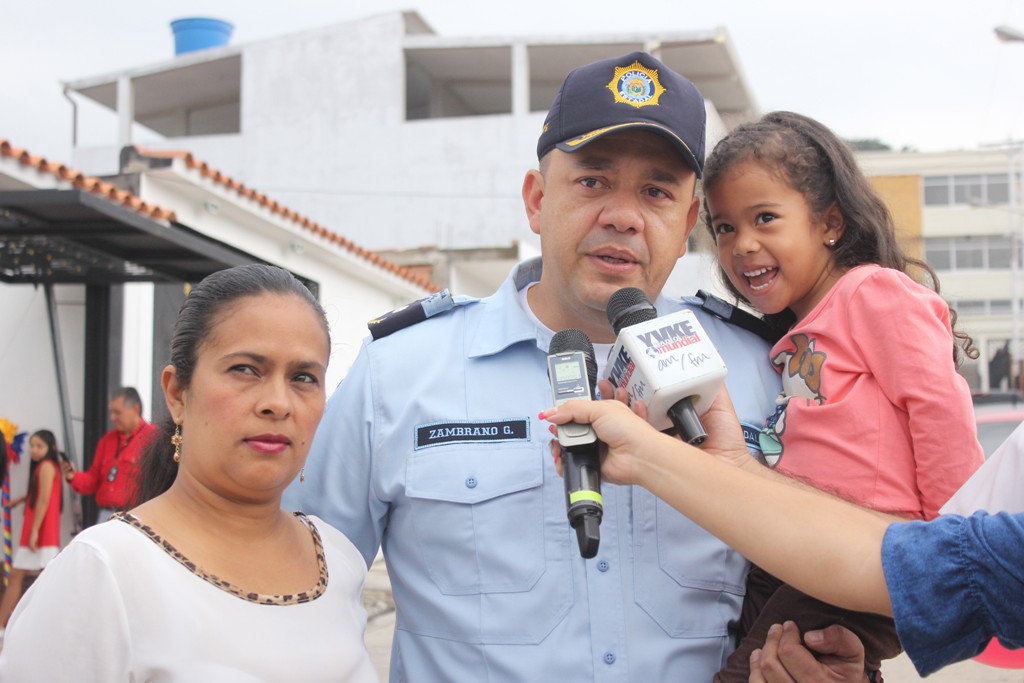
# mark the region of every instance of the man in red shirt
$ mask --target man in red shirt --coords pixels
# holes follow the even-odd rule
[[[158,430],[141,416],[142,407],[140,396],[134,388],[126,387],[117,392],[109,405],[110,420],[114,428],[102,436],[97,445],[91,466],[85,471],[75,472],[73,466],[66,461],[62,461],[62,469],[65,477],[75,491],[84,495],[95,494],[99,510],[96,523],[105,522],[114,511],[123,510],[130,506],[134,500],[136,492],[136,477],[141,455],[150,440]]]

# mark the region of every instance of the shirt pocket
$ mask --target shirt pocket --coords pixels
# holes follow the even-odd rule
[[[443,621],[436,614],[411,630],[483,643],[537,643],[568,613],[572,598],[572,582],[563,516],[554,515],[549,508],[555,502],[565,504],[545,483],[543,450],[536,444],[521,446],[435,448],[411,455],[407,463],[406,491],[418,554],[438,593],[438,606],[448,613]],[[562,523],[555,530],[551,517]]]
[[[637,604],[671,637],[716,637],[728,635],[738,618],[745,590],[745,580],[748,564],[745,558],[705,531],[689,519],[644,489],[634,486],[634,547],[635,597]]]

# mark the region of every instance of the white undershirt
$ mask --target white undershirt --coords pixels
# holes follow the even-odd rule
[[[550,341],[555,332],[542,323],[532,310],[529,304],[527,293],[530,288],[538,283],[533,282],[519,290],[519,304],[527,316],[538,330],[538,339],[546,347],[550,346]],[[595,357],[597,364],[597,378],[604,378],[604,372],[613,344],[607,343],[593,343]]]

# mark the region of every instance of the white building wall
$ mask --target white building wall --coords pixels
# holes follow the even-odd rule
[[[166,359],[153,359],[153,298],[154,288],[152,283],[126,283],[123,290],[121,385],[135,388],[143,399],[143,418],[152,421],[153,407],[146,397],[152,396],[154,362],[161,362]]]
[[[502,246],[518,241],[540,246],[527,224],[520,195],[525,171],[536,166],[536,146],[545,112],[405,120],[405,23],[400,13],[393,13],[239,46],[242,53],[241,132],[238,136],[192,136],[145,144],[153,148],[187,150],[235,178],[369,249],[399,249],[431,245],[442,249]],[[725,132],[724,122],[708,101],[708,150]],[[99,162],[100,150],[77,149],[76,160]]]
[[[304,228],[246,200],[209,180],[195,186],[195,173],[186,173],[184,177],[175,171],[149,173],[143,177],[139,195],[146,201],[175,208],[180,221],[210,238],[244,251],[260,259],[280,266],[318,283],[320,300],[325,309],[332,334],[332,355],[327,377],[328,390],[332,391],[351,365],[367,332],[366,323],[371,319],[429,293],[411,282],[371,264],[367,259],[325,239]]]
[[[54,290],[71,411],[73,450],[68,447],[69,438],[64,432],[46,297],[43,288],[25,284],[0,284],[0,294],[5,322],[0,328],[0,410],[0,416],[18,425],[19,431],[27,433],[20,463],[10,469],[12,498],[23,495],[27,489],[29,468],[27,436],[40,429],[49,429],[56,435],[59,448],[65,451],[74,451],[81,467],[83,448],[82,440],[84,377],[85,288],[78,286],[56,286]],[[61,525],[63,541],[69,540],[76,503],[69,486],[64,486],[65,501]],[[13,544],[18,545],[23,520],[24,505],[12,510]]]

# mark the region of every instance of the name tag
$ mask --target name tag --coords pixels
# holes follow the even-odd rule
[[[415,430],[415,450],[451,443],[464,443],[520,441],[529,440],[529,420],[524,418],[498,421],[442,422],[417,426]]]
[[[762,428],[748,423],[741,423],[741,426],[747,449],[761,455],[762,451],[759,439]]]

